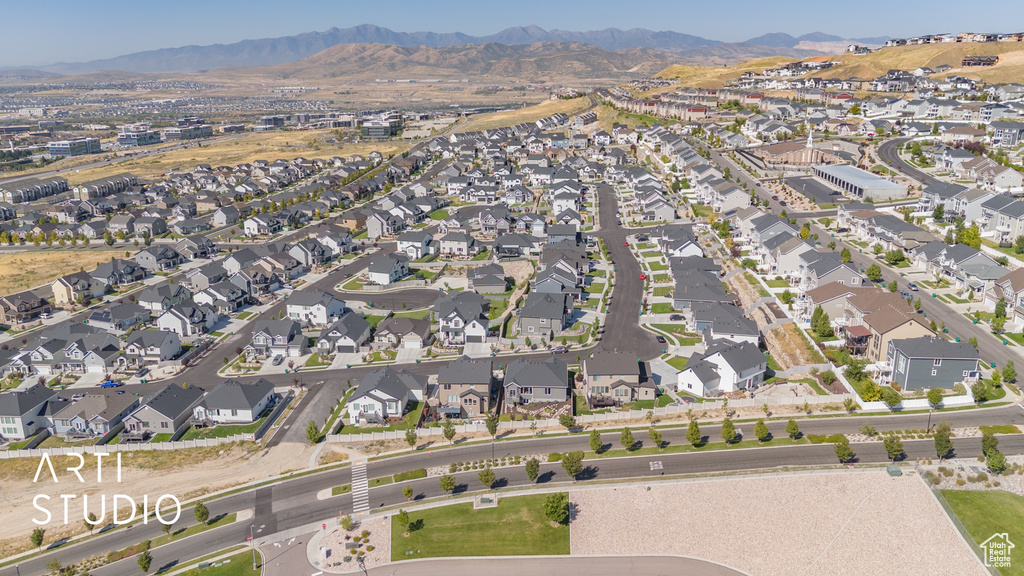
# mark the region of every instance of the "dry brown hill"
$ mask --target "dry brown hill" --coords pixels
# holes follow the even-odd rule
[[[832,58],[840,64],[816,76],[827,78],[840,78],[857,77],[870,79],[884,74],[891,69],[913,70],[919,67],[934,68],[941,65],[950,65],[954,69],[940,75],[955,74],[995,83],[1024,82],[1024,42],[1004,42],[1000,43],[955,43],[892,47],[884,48],[871,54],[861,55],[841,54]],[[959,68],[963,57],[972,55],[1000,56],[1000,61],[996,66]]]
[[[401,78],[459,76],[483,76],[497,79],[526,78],[533,80],[544,79],[577,79],[637,77],[654,74],[677,59],[665,51],[640,48],[612,51],[581,43],[559,42],[539,42],[527,45],[505,45],[495,43],[447,47],[406,47],[382,44],[347,44],[334,46],[315,55],[295,62],[270,67],[214,70],[212,74],[264,75],[276,78],[314,79],[351,76]]]
[[[657,76],[663,78],[678,78],[682,85],[700,88],[721,88],[729,81],[740,77],[742,73],[749,71],[760,72],[768,68],[779,66],[786,63],[796,61],[792,58],[782,57],[769,57],[743,62],[735,65],[712,67],[706,66],[672,65],[659,72]]]

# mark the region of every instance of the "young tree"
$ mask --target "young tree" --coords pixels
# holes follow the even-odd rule
[[[1007,362],[1003,370],[1002,375],[1003,381],[1007,382],[1012,383],[1016,381],[1016,376],[1015,365],[1012,360]]]
[[[408,534],[411,523],[411,519],[409,513],[401,508],[395,516],[396,520],[402,529],[404,535]]]
[[[880,390],[881,399],[888,406],[890,410],[894,410],[901,403],[902,399],[899,393],[889,386],[883,386]]]
[[[982,452],[987,455],[987,454],[998,449],[999,440],[993,433],[991,430],[984,430],[982,434]]]
[[[868,278],[874,282],[880,281],[882,277],[882,273],[880,267],[876,264],[872,264],[865,270],[865,274]]]
[[[489,490],[491,489],[493,485],[496,480],[496,476],[489,466],[483,470],[478,473],[478,478],[483,485]]]
[[[695,419],[691,419],[689,423],[686,435],[687,441],[691,443],[694,446],[699,446],[702,442],[703,437],[698,423]]]
[[[734,424],[727,416],[723,421],[721,427],[721,435],[723,439],[727,444],[732,443],[736,439],[737,435]]]
[[[563,492],[559,492],[547,496],[544,507],[545,515],[552,521],[559,524],[563,524],[568,521],[570,509],[567,493]]]
[[[994,450],[990,453],[986,454],[986,464],[991,471],[997,474],[1003,473],[1007,467],[1005,455],[1000,450]]]
[[[418,441],[418,436],[414,429],[408,429],[405,434],[405,440],[410,448],[414,448]]]
[[[936,222],[944,220],[944,204],[938,204],[933,211],[932,217]]]
[[[496,435],[499,423],[499,415],[496,413],[488,414],[485,420],[485,424],[488,432],[491,436],[493,441]]]
[[[528,478],[532,483],[536,481],[539,476],[540,468],[540,463],[538,459],[534,458],[530,458],[530,459],[526,461],[525,467]]]
[[[931,406],[937,408],[941,404],[942,400],[942,389],[938,388],[933,388],[928,391],[927,396],[928,401]]]
[[[898,285],[896,280],[894,278],[888,285],[888,290],[893,293],[897,291],[898,289]]]
[[[97,522],[97,518],[94,513],[90,512],[87,517],[84,521],[84,524],[86,528],[90,533],[91,536]]]
[[[442,475],[439,480],[439,484],[442,491],[450,495],[454,490],[456,485],[456,481],[454,477],[450,475]]]
[[[161,523],[161,528],[165,535],[166,535],[171,538],[171,533],[173,526],[172,524],[168,523]]]
[[[987,388],[984,382],[980,381],[980,380],[971,385],[971,391],[976,403],[981,403],[987,400]]]
[[[652,426],[648,431],[648,435],[651,443],[655,446],[660,450],[662,449],[663,437],[661,432]]]
[[[843,263],[848,263],[852,260],[852,256],[850,251],[848,247],[844,247],[841,252],[840,256]]]
[[[922,302],[920,298],[918,298],[913,304],[915,311],[919,312],[921,310]]]
[[[800,432],[798,423],[793,419],[789,419],[786,426],[785,431],[791,438],[795,440],[800,437]]]
[[[1007,304],[1005,298],[1001,298],[996,302],[994,311],[995,317],[1000,318],[1006,317]]]
[[[771,434],[763,419],[759,419],[756,424],[754,430],[754,435],[758,438],[759,442],[764,442],[770,439]]]
[[[1015,254],[1024,254],[1024,235],[1017,237],[1014,243],[1014,247],[1013,249]]]
[[[636,441],[630,429],[628,428],[624,428],[620,435],[620,442],[627,451],[627,452],[631,451],[636,443]]]
[[[953,444],[951,440],[951,434],[949,424],[943,422],[938,424],[933,436],[936,453],[940,461],[948,456],[953,451]]]
[[[201,524],[206,524],[208,521],[210,516],[209,511],[205,505],[205,504],[201,502],[197,502],[194,508],[194,516],[197,522]]]
[[[603,444],[599,431],[595,429],[591,431],[590,435],[589,440],[590,449],[594,452],[600,452]]]
[[[143,573],[148,573],[151,566],[152,561],[152,557],[149,550],[145,550],[138,556],[137,563],[139,567]]]
[[[411,500],[412,497],[414,493],[413,488],[410,486],[405,486],[402,491],[403,495],[403,496],[407,498],[407,500]]]
[[[903,455],[904,451],[904,447],[901,439],[894,434],[887,434],[883,440],[883,444],[888,456],[892,462]]]
[[[583,461],[584,455],[582,451],[575,451],[564,454],[561,460],[561,465],[568,476],[575,482],[577,477],[583,471]]]
[[[30,539],[31,543],[37,547],[37,549],[41,550],[41,545],[43,544],[46,530],[43,528],[35,528],[30,535]]]
[[[833,445],[835,454],[838,460],[842,463],[849,463],[854,459],[855,454],[851,446],[848,439],[845,435],[840,435],[836,442]]]
[[[450,420],[446,420],[442,426],[443,436],[451,445],[456,434],[454,425]]]
[[[321,436],[319,427],[314,420],[310,420],[307,425],[305,433],[308,441],[311,445],[316,444],[320,441]]]
[[[849,413],[851,413],[855,411],[857,407],[856,401],[851,398],[846,398],[843,402],[844,409]]]
[[[575,419],[572,415],[568,414],[562,414],[559,418],[559,422],[561,426],[562,426],[571,432],[576,424]]]

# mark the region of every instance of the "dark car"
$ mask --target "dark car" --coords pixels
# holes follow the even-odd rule
[[[667,342],[665,338],[664,337],[660,335],[656,335],[656,338],[657,342],[662,343],[664,343],[663,344]]]
[[[278,355],[273,358],[272,365],[274,366],[278,366],[283,362],[284,358],[283,356]]]
[[[673,314],[671,315],[670,316],[670,321],[682,321],[683,319],[682,315],[677,314]]]
[[[779,201],[780,206],[787,206],[787,202],[785,201]]]
[[[552,353],[563,353],[567,352],[567,350],[566,346],[557,346],[552,349]]]

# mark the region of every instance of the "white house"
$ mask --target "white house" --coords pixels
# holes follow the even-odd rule
[[[369,281],[374,284],[381,285],[388,285],[397,281],[409,274],[409,259],[405,254],[381,253],[373,257],[368,267],[367,276]]]
[[[338,318],[345,312],[345,302],[337,299],[325,292],[319,291],[293,291],[285,300],[287,317],[293,320],[318,326],[324,326]]]
[[[388,418],[401,418],[412,402],[422,402],[424,397],[427,384],[427,376],[417,375],[401,370],[386,367],[371,372],[364,377],[350,399],[347,406],[349,422],[361,424],[367,423],[384,424]]]
[[[18,441],[26,439],[42,428],[47,426],[44,408],[49,399],[57,393],[45,385],[37,384],[26,390],[14,391],[0,394],[0,436],[9,441]]]
[[[207,424],[245,424],[255,422],[271,404],[274,398],[274,385],[266,380],[261,378],[251,384],[244,384],[234,380],[226,380],[213,388],[193,410],[194,420]]]
[[[692,357],[686,368],[677,375],[676,392],[683,392],[699,396],[706,396],[751,389],[763,382],[767,361],[757,345],[746,342],[737,343],[724,341],[715,341],[703,354]]]

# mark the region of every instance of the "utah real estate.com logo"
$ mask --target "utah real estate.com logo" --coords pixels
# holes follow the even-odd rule
[[[1011,567],[1011,551],[1015,546],[1009,539],[1007,533],[996,533],[979,545],[985,550],[985,567],[1006,568]]]

